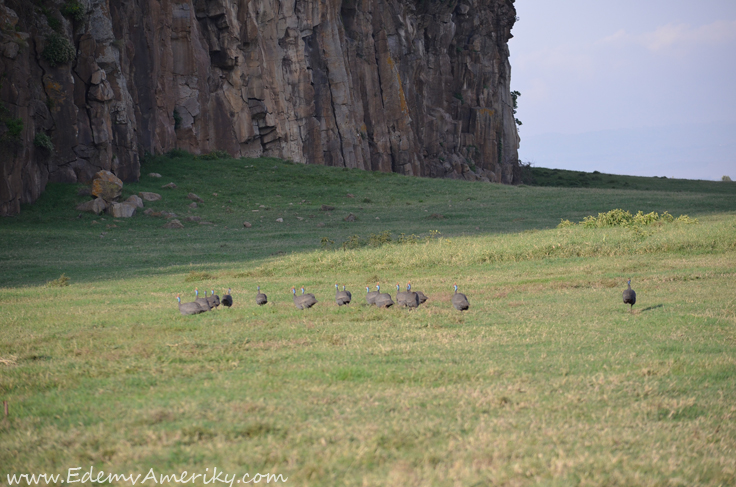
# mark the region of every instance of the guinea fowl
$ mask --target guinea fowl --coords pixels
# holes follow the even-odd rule
[[[466,295],[457,292],[458,287],[456,283],[454,286],[454,294],[452,298],[452,303],[455,308],[456,309],[461,311],[469,309],[469,302]]]
[[[419,303],[419,298],[417,293],[409,291],[409,286],[407,287],[407,291],[404,292],[400,291],[400,286],[398,283],[396,286],[397,290],[396,301],[399,306],[414,308],[418,307]]]
[[[633,312],[633,306],[636,302],[636,295],[635,291],[631,287],[631,279],[628,280],[628,289],[623,291],[623,302],[626,304],[630,304],[630,312],[634,313]]]
[[[222,304],[227,307],[231,307],[233,303],[233,300],[231,294],[231,288],[228,288],[228,292],[223,297],[221,301]]]
[[[264,294],[260,292],[260,286],[257,286],[256,304],[260,306],[267,304],[267,295]]]
[[[336,294],[335,299],[338,306],[342,306],[350,303],[351,299],[351,295],[347,292],[343,290],[344,291],[339,291],[339,288],[337,282],[335,285],[336,290]]]
[[[428,298],[423,292],[419,291],[413,291],[417,294],[418,298],[418,304],[423,304]],[[407,285],[407,292],[412,292],[411,289],[411,285],[410,281]]]
[[[208,300],[206,298],[206,290],[205,293],[205,297],[201,299],[198,295],[198,290],[199,289],[195,288],[195,301],[193,301],[197,303],[206,311],[210,311],[211,307]]]
[[[382,308],[387,308],[391,307],[394,303],[389,293],[380,293],[380,287],[381,286],[377,285],[378,294],[375,299],[374,303],[377,307]]]
[[[318,302],[313,294],[304,294],[304,289],[302,286],[302,295],[297,295],[295,288],[292,288],[293,298],[294,305],[299,309],[306,309],[311,307]]]
[[[203,309],[197,302],[192,302],[182,303],[181,299],[179,294],[177,294],[177,299],[180,313],[183,315],[187,315],[198,314],[204,312],[209,310],[207,309]]]
[[[206,298],[209,304],[211,309],[213,309],[219,306],[220,304],[220,300],[219,296],[215,295],[214,290],[211,290],[211,296]]]
[[[366,296],[366,300],[369,305],[371,305],[375,304],[375,300],[379,293],[379,291],[370,291],[368,286],[366,286],[366,290],[367,292]]]

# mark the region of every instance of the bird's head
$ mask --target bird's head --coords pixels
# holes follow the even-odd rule
[[[305,294],[305,289],[306,288],[302,287],[301,288],[302,295]]]
[[[377,286],[377,291],[381,292],[380,291],[380,286],[377,282],[376,288]]]
[[[294,295],[296,295],[296,291],[294,287],[292,287],[291,290]]]
[[[346,287],[344,284],[343,286],[343,290],[344,292]]]
[[[337,283],[335,283],[336,290],[339,290],[339,287]]]
[[[455,282],[454,287],[455,292],[457,292],[457,288],[458,288],[457,284]]]
[[[195,297],[198,297],[198,290],[199,289],[195,288]]]
[[[369,289],[368,285],[367,287],[366,285],[366,291],[369,292],[370,292]]]
[[[260,286],[257,286],[257,291],[260,292]]]
[[[407,284],[407,291],[410,291],[411,287],[411,283],[409,281]]]
[[[231,294],[231,288],[228,288],[228,295]]]
[[[180,294],[177,294],[177,300],[180,304],[181,302]]]
[[[397,282],[396,289],[397,287],[397,293],[400,289],[400,286]]]

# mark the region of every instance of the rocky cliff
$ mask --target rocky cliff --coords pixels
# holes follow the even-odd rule
[[[138,179],[142,155],[180,148],[199,154],[221,149],[235,156],[274,156],[305,163],[352,167],[415,175],[513,182],[517,166],[518,137],[512,111],[507,43],[516,14],[511,0],[0,0],[0,215],[17,214],[20,204],[36,200],[48,181],[89,181],[98,170],[109,170],[125,181]]]

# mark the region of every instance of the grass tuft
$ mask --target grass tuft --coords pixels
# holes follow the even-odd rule
[[[65,287],[70,285],[70,283],[71,279],[69,277],[62,273],[60,277],[54,280],[50,281],[47,282],[46,286],[49,287]]]
[[[213,280],[218,277],[208,272],[198,271],[191,271],[184,280],[186,282],[195,282],[209,280]]]

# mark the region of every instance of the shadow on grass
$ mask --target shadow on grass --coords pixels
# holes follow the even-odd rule
[[[421,178],[310,165],[294,164],[272,159],[195,159],[184,152],[147,159],[139,182],[125,184],[122,198],[144,191],[161,193],[163,199],[145,204],[146,209],[176,213],[183,224],[183,229],[164,229],[165,218],[142,215],[119,220],[108,215],[80,214],[75,208],[90,197],[77,194],[82,185],[49,183],[43,195],[32,205],[24,205],[20,216],[0,219],[0,287],[38,286],[65,274],[75,283],[134,277],[195,272],[244,272],[286,255],[317,250],[327,241],[336,245],[393,234],[393,238],[422,239],[436,232],[446,238],[510,234],[555,228],[563,218],[579,221],[587,216],[616,208],[645,212],[666,209],[673,215],[687,214],[693,217],[736,211],[736,187],[699,183],[700,194],[674,192],[673,181],[650,178],[650,187],[665,188],[669,191],[623,191],[615,190],[523,187]],[[187,196],[192,191],[206,201],[193,208]],[[163,189],[162,182],[176,182],[178,189]],[[559,245],[551,246],[551,256],[562,256]],[[147,177],[149,171],[161,174],[163,178]],[[322,211],[323,204],[336,208],[332,212]],[[358,218],[354,221],[345,220],[350,213]],[[498,256],[489,252],[488,264]]]
[[[657,304],[659,305],[650,306],[641,310],[640,313],[642,313],[660,308],[663,308],[663,304]]]

